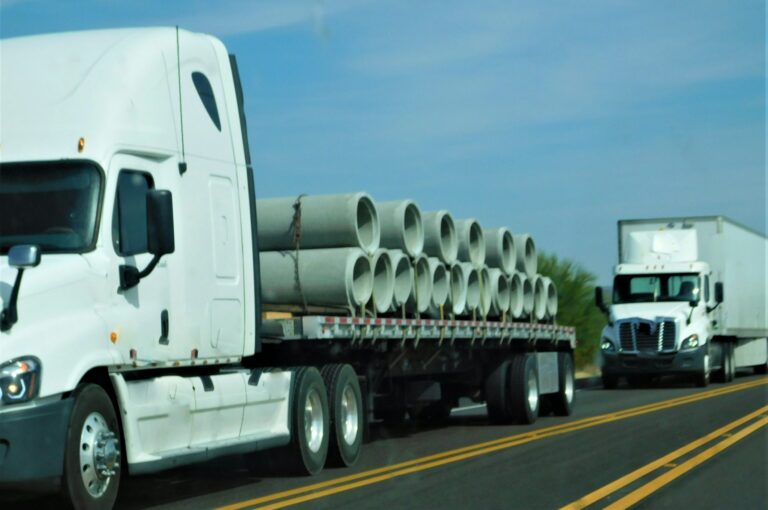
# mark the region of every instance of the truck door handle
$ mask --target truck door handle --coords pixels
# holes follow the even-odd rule
[[[168,310],[166,309],[161,312],[161,335],[159,339],[159,343],[163,345],[169,345],[169,319]]]

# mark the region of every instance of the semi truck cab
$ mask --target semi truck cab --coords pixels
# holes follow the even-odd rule
[[[722,217],[706,217],[619,221],[619,264],[615,266],[611,305],[605,303],[601,287],[596,288],[596,305],[607,315],[609,324],[603,330],[600,341],[603,383],[606,388],[614,388],[624,376],[631,385],[661,375],[682,375],[693,379],[698,386],[707,386],[713,372],[725,383],[733,379],[737,367],[748,366],[764,371],[766,361],[765,276],[766,238]],[[726,281],[730,298],[724,302]]]

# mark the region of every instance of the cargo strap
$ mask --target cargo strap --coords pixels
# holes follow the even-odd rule
[[[306,298],[301,284],[301,280],[299,274],[299,267],[300,245],[302,235],[301,216],[302,212],[301,205],[301,201],[305,194],[301,194],[296,199],[293,205],[294,212],[291,225],[291,229],[293,233],[294,255],[294,262],[295,268],[294,275],[295,285],[301,297],[304,314],[308,311]]]

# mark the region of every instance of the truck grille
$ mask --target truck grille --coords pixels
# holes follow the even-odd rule
[[[676,329],[675,321],[667,320],[657,322],[632,320],[625,322],[619,323],[619,338],[621,350],[627,352],[652,352],[671,351],[675,349]]]

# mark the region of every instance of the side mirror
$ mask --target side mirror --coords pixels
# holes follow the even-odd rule
[[[608,309],[604,302],[603,295],[603,288],[599,286],[595,288],[595,303],[598,308],[604,313],[608,314]]]
[[[714,288],[714,293],[715,301],[718,305],[724,301],[724,286],[722,282],[716,282]]]
[[[159,257],[164,255],[174,253],[175,247],[172,196],[171,192],[167,190],[151,190],[147,192],[146,200],[147,214],[147,245],[149,253]]]
[[[149,190],[146,195],[147,225],[147,251],[154,256],[146,268],[140,271],[136,267],[125,265],[119,266],[120,284],[120,290],[127,290],[139,284],[140,280],[148,276],[155,268],[163,255],[173,253],[175,249],[172,198],[171,192],[167,190]]]
[[[29,268],[38,266],[41,259],[40,248],[36,245],[17,245],[10,248],[8,254],[9,266],[16,268]]]

